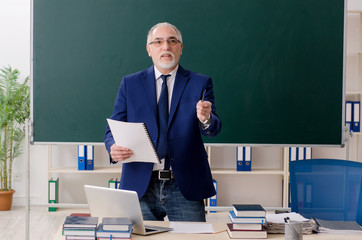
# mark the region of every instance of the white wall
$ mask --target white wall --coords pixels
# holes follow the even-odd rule
[[[30,0],[0,0],[0,67],[9,65],[20,70],[22,79],[30,74]],[[48,177],[47,166],[47,146],[41,145],[30,146],[31,172],[31,198],[33,203],[47,203],[47,181]],[[85,203],[85,198],[81,186],[86,183],[90,184],[107,185],[107,180],[111,177],[120,177],[116,175],[112,176],[103,174],[98,175],[92,174],[85,177],[81,173],[77,174],[61,174],[62,179],[60,189],[62,193],[60,201],[63,202]],[[280,184],[280,179],[274,179],[253,176],[235,180],[232,176],[225,180],[228,184],[223,188],[234,187],[235,181],[239,181],[237,185],[250,189],[244,192],[253,192],[254,188],[258,189],[263,188],[267,191],[271,191],[273,187],[263,185],[268,181],[273,186]],[[14,205],[24,205],[25,193],[25,156],[14,162],[13,186],[16,191],[14,198]],[[77,162],[77,152],[75,146],[54,146],[52,155],[54,159],[53,164],[61,164],[61,166],[76,166]],[[256,160],[254,164],[256,168],[274,167],[279,168],[280,164],[279,160],[281,156],[280,150],[271,148],[273,149],[256,150]],[[212,164],[216,167],[228,167],[232,165],[235,158],[235,148],[225,147],[212,148]],[[345,158],[345,149],[331,148],[318,148],[313,151],[314,157]],[[95,150],[96,166],[108,166],[108,159],[103,146],[97,146]],[[264,200],[266,205],[271,206],[281,202],[279,189],[277,193],[273,192],[267,195],[275,194],[274,198]],[[348,0],[348,9],[362,10],[362,0]],[[249,193],[242,196],[234,196],[237,197],[245,197],[251,201],[255,201],[255,198],[264,198],[257,194],[249,199]],[[358,24],[357,16],[347,18],[352,22]],[[354,74],[357,68],[352,67],[347,74]],[[352,142],[352,150],[357,149],[356,143]],[[222,201],[228,205],[230,200],[226,199]],[[352,34],[355,31],[351,27],[348,31]],[[351,84],[347,88],[354,88]],[[346,61],[356,61],[352,59]],[[269,159],[264,162],[263,159]]]

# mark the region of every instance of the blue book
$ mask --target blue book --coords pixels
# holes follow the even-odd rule
[[[63,228],[87,228],[94,229],[97,227],[98,223],[98,217],[94,217],[76,216],[67,216],[63,224]]]
[[[233,224],[244,223],[253,223],[262,224],[266,223],[266,218],[264,217],[237,217],[234,212],[235,211],[229,211],[229,217],[231,221]]]
[[[104,224],[100,223],[97,228],[96,231],[96,238],[131,238],[132,231],[132,227],[129,231],[107,231],[103,230],[103,225]]]
[[[132,225],[131,221],[127,218],[119,217],[105,217],[102,219],[103,231],[130,231],[131,228],[132,230]]]
[[[236,217],[265,217],[266,213],[265,209],[259,204],[233,204],[233,211]]]

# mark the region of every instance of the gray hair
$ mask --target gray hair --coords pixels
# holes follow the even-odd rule
[[[178,40],[182,43],[182,37],[181,33],[176,26],[173,25],[167,22],[161,22],[163,23],[159,23],[155,25],[148,31],[147,38],[147,43],[148,45],[151,41],[151,36],[153,31],[158,27],[162,26],[166,26],[170,27],[174,29],[177,35]]]

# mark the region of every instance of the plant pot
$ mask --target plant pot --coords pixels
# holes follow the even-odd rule
[[[12,190],[4,191],[0,191],[0,211],[6,211],[10,210],[12,205],[13,195],[15,191],[16,190],[10,189]]]

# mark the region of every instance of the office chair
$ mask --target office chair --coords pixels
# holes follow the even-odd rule
[[[291,204],[291,210],[300,214],[307,218],[313,217],[324,220],[347,221],[355,221],[362,226],[362,163],[344,160],[324,159],[314,159],[308,160],[290,161],[290,174]]]

